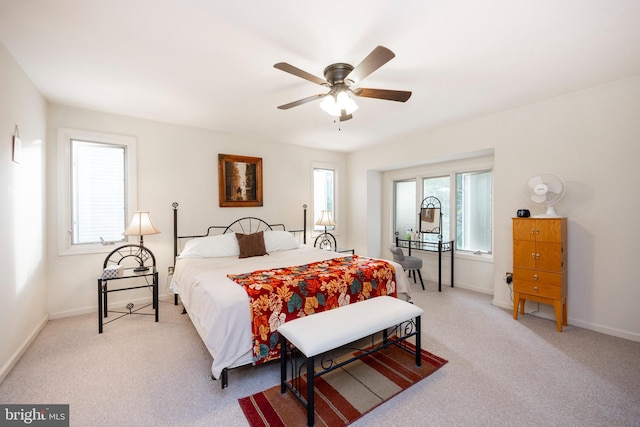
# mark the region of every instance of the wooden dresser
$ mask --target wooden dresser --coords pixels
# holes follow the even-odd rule
[[[556,317],[557,330],[562,333],[562,325],[567,325],[567,218],[513,218],[513,282],[514,304],[513,314],[514,319],[518,319],[518,312],[523,315],[526,300],[553,305]]]

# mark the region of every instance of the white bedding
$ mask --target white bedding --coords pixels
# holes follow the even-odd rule
[[[264,256],[239,259],[237,256],[205,258],[178,258],[170,288],[179,295],[197,331],[213,357],[212,373],[215,378],[219,378],[223,369],[252,363],[252,344],[251,323],[248,296],[242,287],[226,277],[229,274],[247,273],[258,270],[300,265],[348,255],[321,250],[311,247],[304,247],[299,249],[276,251]],[[396,270],[396,278],[398,297],[411,300],[411,289],[406,275],[399,264],[389,261]]]

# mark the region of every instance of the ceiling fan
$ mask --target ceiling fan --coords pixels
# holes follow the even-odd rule
[[[278,69],[317,84],[330,88],[328,93],[312,95],[277,107],[284,110],[323,98],[320,105],[324,111],[333,116],[338,117],[341,122],[352,118],[352,114],[358,107],[351,95],[361,97],[374,98],[402,102],[406,102],[413,92],[382,89],[362,88],[356,86],[366,77],[396,56],[392,51],[382,46],[377,46],[362,62],[355,67],[346,63],[337,63],[327,66],[324,70],[325,80],[284,62],[277,63],[273,66]]]

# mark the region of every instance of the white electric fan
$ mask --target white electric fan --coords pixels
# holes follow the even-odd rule
[[[549,173],[541,173],[531,176],[525,183],[523,187],[523,193],[526,200],[531,203],[538,206],[546,206],[546,214],[535,215],[532,217],[559,217],[553,206],[563,197],[565,190],[565,184],[563,180],[556,175]]]

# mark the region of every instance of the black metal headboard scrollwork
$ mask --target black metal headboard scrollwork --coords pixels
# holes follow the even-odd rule
[[[216,230],[223,230],[218,234],[235,233],[252,234],[260,231],[273,230],[286,230],[285,224],[270,224],[260,218],[252,217],[245,217],[234,221],[230,224],[225,226],[209,226],[205,234],[197,235],[178,235],[178,208],[179,204],[173,201],[172,205],[174,214],[174,225],[173,229],[174,245],[174,266],[175,260],[179,253],[179,243],[181,239],[190,239],[214,235]],[[302,233],[303,243],[306,244],[307,225],[306,223],[307,209],[306,203],[303,207],[303,230],[289,230],[293,234]]]

